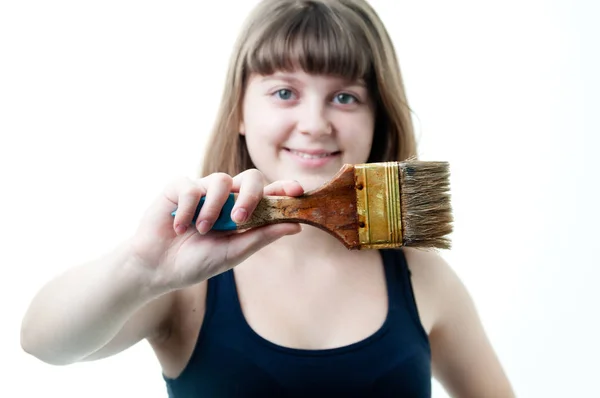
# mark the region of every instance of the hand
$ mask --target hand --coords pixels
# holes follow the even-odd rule
[[[154,284],[169,289],[176,289],[198,283],[237,265],[261,248],[284,236],[300,232],[301,228],[298,224],[288,223],[276,224],[244,231],[222,232],[209,231],[218,217],[229,194],[236,191],[239,195],[232,210],[232,219],[239,224],[250,216],[264,195],[295,196],[303,194],[303,189],[297,181],[279,181],[266,186],[264,176],[258,170],[250,169],[234,177],[221,173],[215,173],[199,180],[181,179],[170,183],[146,212],[131,242],[134,257],[145,270],[149,270]],[[205,202],[197,218],[196,224],[191,223],[201,196],[205,196]],[[175,218],[170,213],[177,208]]]

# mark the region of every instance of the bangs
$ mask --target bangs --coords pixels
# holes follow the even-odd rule
[[[350,80],[369,80],[372,72],[372,53],[359,20],[347,14],[342,18],[337,16],[330,6],[315,3],[301,5],[301,9],[287,9],[280,13],[272,11],[254,39],[249,41],[250,45],[245,54],[244,63],[246,74],[268,75],[278,71],[292,71],[300,67],[306,73],[338,76]],[[345,10],[335,10],[341,13]]]

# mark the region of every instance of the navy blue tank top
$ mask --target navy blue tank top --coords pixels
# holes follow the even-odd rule
[[[283,347],[266,340],[252,330],[244,318],[238,298],[232,270],[211,278],[208,282],[205,317],[191,358],[182,373],[175,379],[164,376],[169,398],[228,397],[409,397],[431,397],[431,354],[428,338],[420,322],[413,294],[409,270],[402,250],[380,250],[384,265],[389,301],[387,317],[382,327],[370,336],[358,342],[339,348],[316,350],[306,350]]]

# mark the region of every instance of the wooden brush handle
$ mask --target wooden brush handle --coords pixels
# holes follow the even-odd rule
[[[297,222],[312,225],[326,231],[339,239],[348,247],[355,247],[358,243],[358,219],[356,205],[356,194],[354,170],[353,165],[344,165],[340,171],[327,183],[321,187],[297,197],[277,196],[267,196],[261,199],[257,207],[246,222],[239,224],[234,223],[230,217],[231,211],[237,194],[231,194],[211,230],[226,231],[258,227],[271,224],[287,222]],[[194,222],[204,202],[201,200],[196,211]]]

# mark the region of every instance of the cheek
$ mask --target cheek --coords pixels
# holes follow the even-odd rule
[[[279,149],[286,140],[286,136],[285,120],[282,120],[280,115],[272,112],[262,112],[255,109],[251,114],[253,116],[245,121],[245,135],[246,145],[251,159],[256,167],[265,173],[269,170],[273,168],[273,163],[277,158]]]
[[[355,115],[356,117],[344,119],[344,126],[340,128],[340,131],[345,131],[346,133],[343,138],[346,150],[346,151],[350,152],[353,157],[366,160],[369,156],[373,140],[375,123],[373,116],[368,112],[363,113],[365,114]]]
[[[244,121],[245,133],[247,141],[265,144],[266,143],[275,144],[284,140],[286,132],[290,123],[287,119],[286,112],[278,111],[274,111],[269,104],[263,104],[258,100],[255,104],[250,107],[245,108],[245,115],[247,115]]]
[[[283,134],[281,134],[281,129],[277,127],[275,121],[264,118],[266,119],[258,120],[252,124],[247,125],[245,137],[251,156],[253,151],[255,152],[260,151],[260,153],[265,153],[276,148],[284,141]]]

